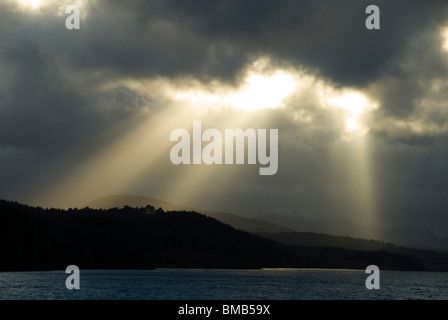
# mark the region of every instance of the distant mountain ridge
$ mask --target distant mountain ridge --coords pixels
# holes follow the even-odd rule
[[[242,217],[230,213],[206,211],[175,204],[165,201],[153,198],[131,195],[110,195],[99,198],[88,203],[84,206],[94,209],[101,209],[122,208],[125,206],[133,207],[137,208],[144,207],[149,204],[157,208],[161,208],[166,211],[194,211],[214,218],[233,227],[238,230],[242,230],[253,233],[261,233],[266,232],[270,233],[285,232],[292,232],[292,229],[261,220]]]

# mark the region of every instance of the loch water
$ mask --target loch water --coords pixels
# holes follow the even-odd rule
[[[176,300],[366,300],[448,300],[448,273],[432,272],[380,271],[380,289],[367,290],[365,281],[369,275],[362,270],[296,269],[227,270],[207,269],[156,269],[154,270],[80,270],[80,290],[69,290],[66,286],[66,280],[69,275],[65,271],[23,272],[0,272],[0,299],[5,300]]]

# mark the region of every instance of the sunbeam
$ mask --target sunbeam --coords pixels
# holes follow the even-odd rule
[[[82,206],[87,200],[106,194],[114,194],[122,192],[126,187],[130,185],[145,172],[156,170],[161,161],[170,161],[167,157],[170,148],[167,138],[171,129],[178,126],[184,116],[181,111],[167,108],[160,113],[145,120],[137,128],[132,128],[121,138],[106,146],[90,157],[76,169],[65,175],[53,186],[36,196],[38,202],[45,203],[45,199],[52,199],[52,205],[63,207],[71,206],[76,207]]]
[[[375,180],[375,171],[372,159],[371,149],[369,148],[370,140],[368,136],[359,136],[350,140],[341,140],[337,144],[333,145],[332,152],[333,163],[332,174],[334,201],[337,205],[338,209],[343,216],[354,221],[361,226],[378,226],[380,222],[379,218],[378,203]],[[364,236],[378,239],[381,235],[372,233]],[[349,217],[345,214],[350,211]]]
[[[218,184],[221,189],[224,182],[220,177],[225,176],[225,183],[229,185],[232,183],[238,183],[237,174],[240,166],[246,169],[253,168],[254,175],[258,175],[258,166],[248,165],[240,165],[234,166],[224,165],[210,165],[202,164],[200,165],[180,165],[172,170],[175,170],[177,179],[173,180],[162,195],[163,198],[175,200],[178,203],[184,203],[191,206],[198,206],[195,204],[205,203],[201,199],[204,195],[200,193],[205,189],[207,194]],[[221,130],[232,128],[240,128],[244,130],[252,125],[253,115],[247,112],[236,111],[231,118],[228,116],[219,122],[219,127],[225,126]],[[218,202],[222,199],[217,198],[213,199],[207,198],[208,205],[214,202]],[[217,124],[215,120],[204,123]],[[187,128],[191,127],[191,122],[184,127]],[[245,151],[247,155],[247,145]]]

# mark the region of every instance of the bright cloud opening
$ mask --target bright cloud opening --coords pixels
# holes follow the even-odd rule
[[[325,101],[329,102],[332,105],[345,110],[348,112],[348,117],[346,121],[346,127],[347,131],[363,131],[363,128],[359,122],[359,118],[370,106],[366,98],[362,94],[358,93],[350,93],[334,98],[325,98]]]
[[[445,28],[442,35],[443,35],[443,43],[442,45],[443,49],[448,50],[448,27],[446,28]]]
[[[183,89],[179,90],[174,94],[175,100],[183,100],[195,105],[214,106],[232,106],[237,109],[249,111],[270,108],[276,108],[282,105],[283,100],[292,94],[297,86],[297,83],[293,76],[282,70],[278,70],[274,73],[268,75],[261,72],[250,71],[247,75],[242,86],[236,89],[232,88],[223,89],[222,87],[212,89],[202,86],[195,87],[194,89]]]
[[[23,4],[28,5],[26,6],[31,6],[33,8],[37,8],[41,4],[41,0],[21,0]]]
[[[275,108],[281,105],[282,101],[293,92],[297,85],[294,79],[289,75],[281,71],[279,71],[272,76],[268,77],[260,75],[254,74],[248,77],[246,81],[246,85],[241,92],[229,95],[227,99],[230,103],[232,105],[239,109],[246,110],[253,110],[269,108]]]

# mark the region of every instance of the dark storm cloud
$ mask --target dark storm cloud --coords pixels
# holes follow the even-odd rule
[[[0,143],[7,145],[46,149],[61,146],[68,146],[85,140],[94,129],[102,126],[111,125],[106,120],[116,120],[124,116],[131,106],[143,106],[142,98],[127,89],[118,88],[96,93],[83,92],[82,88],[69,88],[63,70],[58,64],[54,55],[42,52],[38,43],[31,39],[22,39],[4,51],[2,62],[11,72],[2,76],[5,86],[1,89],[1,110]],[[101,114],[97,112],[102,109],[108,111]],[[118,109],[117,103],[121,104]]]
[[[381,102],[381,117],[391,117],[404,120],[411,118],[415,115],[416,108],[421,103],[424,98],[431,99],[433,104],[439,104],[447,99],[446,87],[448,84],[447,51],[441,50],[441,45],[443,41],[441,34],[441,26],[447,25],[448,19],[445,13],[445,21],[440,22],[436,19],[428,26],[429,30],[423,30],[426,32],[416,32],[411,38],[400,58],[396,63],[396,72],[383,75],[372,87],[372,95]],[[432,119],[426,119],[430,122],[446,118],[439,115]],[[425,115],[417,114],[418,118]],[[439,89],[434,89],[434,87],[439,87]],[[439,122],[438,126],[443,125]]]
[[[368,31],[365,27],[365,8],[372,2],[368,1],[325,0],[317,1],[262,1],[244,0],[208,1],[204,0],[191,2],[176,0],[165,1],[135,2],[131,5],[120,2],[99,2],[92,8],[85,27],[92,31],[86,37],[83,50],[97,58],[101,57],[105,66],[116,68],[120,72],[151,75],[158,74],[171,76],[188,74],[198,77],[232,79],[239,70],[253,56],[268,55],[272,58],[314,71],[340,85],[362,86],[386,73],[396,74],[402,71],[399,63],[405,51],[416,37],[438,27],[446,17],[447,5],[440,1],[375,1],[381,10],[381,31]]]
[[[339,0],[303,1],[253,1],[249,0],[237,1],[195,1],[194,4],[179,0],[169,0],[171,12],[175,12],[178,17],[197,33],[204,35],[210,40],[217,39],[225,39],[235,43],[246,52],[254,54],[264,53],[282,60],[313,70],[337,83],[360,86],[375,79],[384,73],[398,71],[397,60],[415,35],[439,24],[443,20],[445,7],[442,1],[374,1],[343,1]],[[368,31],[365,27],[365,8],[372,3],[378,5],[381,10],[381,31]]]
[[[157,0],[153,1],[99,1],[90,3],[86,8],[88,14],[78,35],[68,33],[57,25],[63,23],[63,16],[57,19],[49,14],[32,32],[40,42],[73,67],[89,70],[96,69],[120,76],[148,77],[160,75],[173,77],[189,75],[207,80],[218,77],[224,80],[233,80],[249,60],[256,56],[267,55],[278,62],[287,63],[319,73],[337,84],[362,86],[386,73],[400,73],[399,60],[413,38],[440,25],[446,14],[446,5],[441,1],[375,1],[381,10],[381,31],[368,31],[364,26],[366,17],[365,8],[371,3],[367,1],[326,0],[316,1],[230,0],[201,1]]]
[[[56,16],[49,10],[38,18],[32,15],[20,15],[13,19],[14,14],[4,9],[5,20],[2,24],[2,38],[15,37],[2,43],[2,47],[14,45],[22,39],[35,42],[36,49],[44,59],[53,58],[58,67],[64,67],[64,72],[83,71],[86,77],[95,72],[101,72],[100,81],[124,77],[141,78],[160,76],[176,77],[189,76],[208,81],[218,78],[225,81],[235,81],[243,68],[257,56],[269,56],[274,62],[288,64],[314,72],[339,85],[364,86],[387,74],[396,78],[396,83],[406,83],[397,89],[419,95],[415,84],[406,82],[400,61],[414,39],[438,27],[446,13],[446,6],[440,1],[376,1],[381,10],[381,31],[368,31],[364,26],[368,1],[273,1],[234,0],[196,1],[153,1],[135,1],[128,3],[121,1],[99,1],[90,3],[85,9],[88,13],[80,31],[70,33],[63,28],[65,16]],[[393,101],[398,96],[385,90],[383,94],[385,100],[402,105],[412,105],[412,98],[402,98],[410,101]],[[33,72],[34,59],[40,56],[29,56],[21,68]]]
[[[121,1],[102,1],[91,3],[88,7],[88,14],[86,19],[82,21],[82,27],[78,34],[69,34],[65,29],[55,33],[57,40],[49,40],[46,35],[40,33],[36,36],[43,39],[53,51],[60,54],[60,58],[68,67],[83,70],[87,72],[100,71],[109,79],[126,77],[143,78],[162,76],[172,77],[193,76],[206,81],[215,79],[217,77],[224,79],[233,79],[248,61],[248,56],[231,42],[223,42],[219,39],[214,40],[195,33],[186,26],[183,21],[179,21],[167,13],[164,2],[154,1],[125,3]]]

